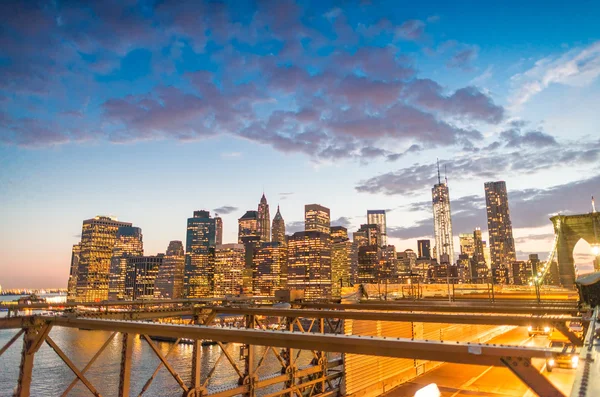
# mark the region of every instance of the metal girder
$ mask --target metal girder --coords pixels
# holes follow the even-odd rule
[[[158,372],[162,367],[165,364],[161,361],[157,366],[150,378],[147,380],[142,389],[138,395],[138,397],[141,397],[147,390],[156,376]],[[177,347],[181,339],[177,339],[170,348],[165,356],[166,360],[170,355]],[[189,389],[188,392],[189,394]]]
[[[500,361],[524,383],[532,389],[537,395],[544,397],[564,397],[564,395],[544,376],[531,364],[531,359],[520,357],[511,357],[507,356],[500,359]]]
[[[331,318],[361,320],[415,322],[490,325],[511,325],[518,326],[541,325],[561,325],[566,328],[565,321],[581,321],[581,317],[561,316],[518,316],[479,314],[450,314],[428,313],[398,312],[384,312],[349,310],[326,310],[302,309],[256,308],[211,307],[216,313],[258,315],[280,317],[312,318],[327,319]],[[301,332],[305,330],[300,327]]]
[[[161,362],[176,381],[180,386],[184,392],[188,392],[188,388],[178,374],[173,368],[167,360],[160,352],[156,346],[152,341],[148,335],[143,335],[143,337],[151,348],[155,355],[159,358]]]
[[[127,332],[123,332],[122,337],[121,361],[120,366],[119,397],[129,397],[132,359],[133,341],[134,335]],[[95,321],[93,320],[87,320],[90,321]]]
[[[22,329],[16,333],[0,350],[0,357],[25,331],[25,329]]]
[[[595,397],[600,395],[600,383],[593,381],[600,378],[600,340],[598,337],[600,322],[600,307],[596,307],[592,314],[587,332],[584,339],[584,345],[580,353],[579,360],[579,364],[571,392],[571,397]]]
[[[546,314],[558,315],[563,314],[576,314],[578,310],[577,306],[557,307],[553,306],[523,305],[516,306],[490,305],[435,304],[418,304],[374,303],[362,304],[354,303],[344,304],[322,303],[303,303],[299,305],[305,308],[323,309],[344,310],[352,310],[401,311],[428,312],[474,313],[489,313],[545,315]]]
[[[52,325],[46,322],[41,322],[39,319],[31,318],[27,320],[27,326],[23,338],[23,344],[20,363],[18,385],[14,396],[21,397],[28,397],[30,394],[30,390],[34,360],[34,356],[38,349],[40,348],[51,329]]]
[[[422,341],[400,338],[363,337],[351,335],[343,336],[339,335],[304,333],[285,331],[268,331],[244,329],[232,329],[202,326],[190,326],[106,320],[62,318],[58,317],[49,321],[58,326],[118,331],[125,333],[148,334],[167,337],[202,339],[258,345],[308,350],[312,350],[403,358],[410,358],[434,361],[487,365],[498,365],[498,358],[506,356],[530,358],[547,358],[552,357],[554,350],[545,348],[493,345],[470,343],[448,343],[433,341]]]
[[[85,375],[78,370],[75,365],[68,357],[49,336],[46,336],[45,340],[47,343],[63,361],[71,370],[76,376],[88,389],[94,396],[101,397],[101,395],[95,388],[91,383],[85,376]]]

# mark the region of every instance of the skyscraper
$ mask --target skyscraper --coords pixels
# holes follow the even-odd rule
[[[223,232],[223,223],[222,218],[217,215],[219,214],[215,214],[215,245],[220,245],[222,244]]]
[[[68,280],[68,284],[67,301],[76,301],[76,296],[77,278],[81,247],[80,244],[74,244],[72,250],[72,254],[70,270],[70,275]]]
[[[449,190],[447,184],[447,179],[442,183],[439,170],[439,162],[438,165],[438,183],[432,189],[434,225],[435,245],[438,263],[447,263],[454,264],[454,253],[453,238],[451,216],[449,194]]]
[[[156,278],[164,256],[162,253],[156,256],[149,256],[127,257],[125,285],[125,299],[129,300],[154,299],[154,289]]]
[[[186,248],[186,259],[184,275],[184,295],[189,298],[200,298],[212,296],[214,277],[214,248],[216,245],[216,220],[210,216],[209,211],[194,211],[193,218],[188,218],[187,225]]]
[[[380,242],[380,246],[387,246],[387,237],[386,214],[386,210],[367,210],[367,224],[376,224],[379,226]]]
[[[76,300],[82,302],[90,302],[108,300],[109,277],[112,253],[119,227],[132,226],[132,223],[121,222],[113,218],[105,216],[97,216],[94,218],[83,221],[77,275]]]
[[[332,290],[332,296],[338,299],[341,295],[341,286],[350,286],[350,277],[352,261],[352,243],[349,239],[347,229],[341,226],[333,226],[331,230],[332,245],[331,262]]]
[[[460,250],[460,254],[466,255],[469,259],[473,257],[475,251],[474,234],[470,233],[460,233],[459,236]]]
[[[263,242],[255,251],[253,259],[252,288],[254,296],[274,296],[276,290],[283,288],[287,285],[287,251],[286,247],[283,243],[276,241],[270,242]]]
[[[271,223],[270,219],[269,206],[265,196],[263,192],[260,202],[258,206],[257,216],[258,226],[258,233],[260,237],[261,242],[271,242]]]
[[[484,246],[484,242],[482,240],[482,234],[480,228],[476,228],[473,233],[473,243],[474,245],[473,256],[474,263],[486,265]]]
[[[238,219],[238,243],[243,244],[245,243],[246,238],[251,238],[256,236],[260,237],[258,229],[258,211],[248,210],[242,217]]]
[[[318,204],[310,204],[305,206],[305,231],[316,231],[329,234],[330,232],[330,209],[326,207],[322,206]]]
[[[359,229],[357,233],[353,234],[356,238],[357,234],[363,232],[366,237],[366,245],[375,245],[382,246],[381,242],[382,240],[382,236],[380,230],[380,224],[362,224]],[[358,234],[359,239],[361,236],[361,234]]]
[[[245,265],[245,249],[243,244],[224,244],[216,247],[215,254],[214,297],[223,297],[227,295],[240,295],[242,292],[242,275]]]
[[[431,249],[430,240],[417,240],[418,248],[418,258],[421,259],[431,259]]]
[[[133,257],[144,256],[142,232],[140,228],[136,227],[125,226],[118,229],[115,243],[113,249],[109,278],[109,287],[108,300],[122,300],[125,296],[125,282],[127,267],[127,258]]]
[[[277,208],[277,212],[272,222],[272,242],[278,242],[285,245],[285,224],[284,220],[281,215],[279,205]]]
[[[490,245],[491,265],[492,269],[502,266],[509,268],[516,259],[516,255],[509,209],[506,185],[504,181],[485,182],[486,207],[487,211],[488,227]]]
[[[379,246],[375,244],[376,245],[368,245],[359,247],[358,252],[358,282],[362,284],[371,283],[376,283],[378,279],[381,254],[381,250]]]
[[[331,298],[331,238],[329,234],[313,230],[295,233],[289,238],[288,245],[288,287],[291,289],[299,289],[304,290],[306,299],[327,299]]]
[[[183,284],[185,265],[185,257],[183,245],[181,241],[171,241],[168,246],[165,257],[163,257],[162,264],[159,268],[155,283],[155,287],[154,294],[155,298],[164,299],[181,299],[183,296]]]

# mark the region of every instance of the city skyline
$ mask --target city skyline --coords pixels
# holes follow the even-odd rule
[[[543,6],[519,3],[519,14],[510,12],[514,5],[428,3],[398,7],[396,2],[297,2],[281,0],[270,6],[265,2],[225,2],[221,5],[199,2],[194,6],[178,2],[98,2],[93,4],[20,2],[0,4],[0,20],[6,31],[0,74],[0,215],[4,221],[0,233],[5,255],[0,262],[0,283],[5,288],[65,288],[74,245],[80,241],[81,221],[99,214],[116,215],[143,230],[145,255],[161,253],[170,240],[186,241],[185,222],[195,210],[204,209],[222,218],[222,243],[236,243],[237,221],[247,210],[256,210],[261,191],[265,191],[272,209],[280,204],[288,235],[303,229],[305,203],[320,203],[331,209],[331,225],[345,226],[350,234],[364,224],[366,210],[386,209],[387,240],[399,250],[417,249],[417,239],[432,238],[431,188],[436,182],[435,158],[446,167],[450,186],[454,247],[458,247],[458,235],[480,227],[487,242],[484,182],[507,180],[517,260],[537,252],[543,261],[552,244],[552,213],[589,213],[591,196],[600,196],[600,140],[598,136],[600,92],[600,38],[597,28],[600,6],[546,2]],[[590,246],[580,242],[575,250],[578,268],[591,270]]]

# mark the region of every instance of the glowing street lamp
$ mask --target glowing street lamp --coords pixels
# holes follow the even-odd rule
[[[591,246],[591,251],[594,256],[599,256],[600,254],[600,246],[599,244],[595,244]]]

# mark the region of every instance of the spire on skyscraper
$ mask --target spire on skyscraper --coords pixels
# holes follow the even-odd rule
[[[264,192],[263,193],[258,206],[258,233],[260,237],[260,242],[271,242],[271,223],[269,211],[269,206],[266,198]]]

